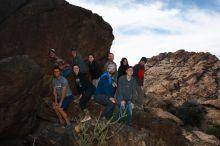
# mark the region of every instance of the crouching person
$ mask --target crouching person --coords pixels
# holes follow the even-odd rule
[[[121,116],[125,111],[123,110],[128,110],[126,111],[127,117],[127,125],[130,126],[131,126],[132,116],[132,103],[131,101],[133,97],[137,96],[137,83],[135,79],[135,78],[132,77],[133,73],[133,67],[129,66],[126,70],[126,75],[121,76],[118,81],[118,89],[117,93],[118,93],[117,99],[119,107],[119,114],[117,115]]]
[[[110,119],[112,117],[114,110],[114,108],[116,101],[114,97],[114,95],[112,83],[113,81],[112,76],[115,72],[115,65],[113,64],[109,64],[107,70],[107,72],[103,74],[100,78],[95,94],[95,101],[100,104],[104,106],[105,107],[101,115],[102,120],[103,118]]]
[[[79,65],[75,64],[74,64],[72,68],[73,69],[74,81],[77,88],[78,93],[80,94],[79,99],[80,102],[79,103],[81,110],[84,112],[85,116],[82,120],[81,122],[85,122],[92,119],[91,118],[91,117],[88,110],[87,105],[92,96],[95,92],[96,89],[94,85],[90,82],[89,81],[85,74],[81,73]]]
[[[68,84],[68,82],[66,78],[62,76],[61,77],[61,72],[59,68],[60,67],[55,67],[53,71],[54,71],[54,77],[52,81],[53,89],[53,93],[54,97],[52,101],[52,104],[55,111],[58,117],[61,124],[62,124],[66,123],[67,127],[71,125],[71,124],[68,117],[66,113],[66,111],[69,105],[73,99],[72,91],[71,90]]]

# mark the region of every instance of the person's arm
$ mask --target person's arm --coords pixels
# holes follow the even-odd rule
[[[57,98],[57,94],[56,89],[57,88],[53,87],[53,93],[55,105],[59,104],[58,103]],[[52,100],[52,102],[53,102],[53,101]]]
[[[123,94],[122,93],[123,89],[123,85],[121,84],[123,84],[121,76],[118,81],[118,93],[121,101],[124,100]]]
[[[137,90],[138,91],[137,89],[138,87],[137,81],[134,79],[133,91],[132,94],[133,92],[132,98],[136,97],[137,96],[138,96]]]
[[[66,79],[65,78],[62,84],[62,88],[60,100],[59,105],[61,107],[63,101],[66,95],[66,91],[67,89],[68,83]]]

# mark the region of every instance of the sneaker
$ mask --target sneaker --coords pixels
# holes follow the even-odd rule
[[[66,128],[70,128],[71,126],[71,124],[68,124],[64,127]]]
[[[91,120],[91,116],[87,115],[81,120],[81,122],[85,122]]]

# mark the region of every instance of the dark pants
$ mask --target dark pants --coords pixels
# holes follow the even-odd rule
[[[83,93],[79,103],[81,109],[83,110],[87,108],[87,104],[91,98],[91,97],[94,93],[96,88],[94,87],[95,88],[90,88],[84,93]]]
[[[107,96],[98,94],[99,95],[95,95],[95,101],[100,104],[104,106],[105,106],[105,108],[102,113],[101,116],[101,117],[105,117],[106,119],[110,119],[112,117],[114,110],[114,105],[115,107],[114,103],[111,102]]]

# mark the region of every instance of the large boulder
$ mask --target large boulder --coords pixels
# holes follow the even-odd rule
[[[24,55],[22,56],[16,56],[3,59],[0,60],[0,116],[1,114],[0,123],[0,138],[8,138],[21,137],[29,133],[36,125],[36,119],[38,104],[39,104],[38,99],[38,91],[35,87],[36,82],[42,78],[43,74],[42,69],[41,71],[40,66],[35,63],[30,57]]]
[[[77,48],[85,60],[90,52],[98,57],[95,58],[102,63],[104,61],[114,38],[111,26],[99,16],[86,9],[71,5],[64,0],[2,0],[0,7],[0,70],[0,112],[1,116],[0,127],[0,138],[8,138],[22,137],[31,132],[36,125],[36,118],[41,107],[39,104],[42,98],[50,95],[50,90],[49,86],[51,82],[51,76],[47,74],[49,70],[48,55],[48,49],[55,48],[58,56],[64,59],[65,61],[70,62],[71,58],[70,48]]]
[[[0,3],[6,5],[9,3],[8,9],[13,9],[13,13],[9,16],[5,18],[0,24],[0,58],[11,57],[9,56],[27,54],[37,62],[41,67],[45,67],[47,69],[48,62],[47,57],[49,49],[55,48],[58,56],[62,58],[68,62],[71,60],[70,52],[70,48],[77,48],[85,59],[91,53],[95,55],[98,61],[103,61],[110,49],[114,37],[112,33],[112,29],[110,25],[104,21],[101,17],[96,14],[94,14],[90,11],[79,7],[68,4],[65,0],[28,0],[24,3],[18,4],[17,0],[6,0]],[[18,7],[14,10],[15,5]]]

